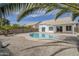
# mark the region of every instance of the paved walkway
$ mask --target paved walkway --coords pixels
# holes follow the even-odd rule
[[[1,41],[5,44],[9,43],[11,45],[7,47],[14,55],[18,56],[22,55],[20,56],[45,56],[54,55],[63,56],[61,55],[66,56],[73,56],[71,55],[75,56],[79,55],[79,54],[76,48],[69,49],[65,50],[64,51],[57,54],[56,55],[57,52],[56,51],[60,50],[62,48],[66,48],[67,47],[68,44],[67,44],[62,43],[62,44],[53,43],[53,46],[46,46],[38,47],[29,49],[25,49],[27,48],[39,45],[43,45],[47,43],[47,41],[40,41],[42,40],[37,41],[29,40],[23,37],[23,36],[13,35],[15,36],[3,37],[5,36],[0,36]],[[66,46],[62,46],[60,45],[64,45],[63,44],[66,45]],[[48,42],[48,44],[49,44],[49,43]],[[58,46],[57,47],[57,45],[58,45]],[[69,45],[69,46],[70,46],[71,45]]]

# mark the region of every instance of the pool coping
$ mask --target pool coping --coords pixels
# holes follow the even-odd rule
[[[72,36],[77,36],[75,35],[71,35],[65,34],[67,35],[55,34],[51,33],[51,34],[60,36],[61,37],[57,39],[56,37],[55,41],[53,38],[53,40],[43,39],[39,39],[33,38],[28,34],[33,33],[35,32],[31,32],[27,33],[23,33],[18,35],[21,36],[28,40],[37,41],[41,41],[48,42],[61,41],[67,37]],[[36,32],[34,33],[38,33],[40,32]],[[47,34],[49,34],[48,32]]]

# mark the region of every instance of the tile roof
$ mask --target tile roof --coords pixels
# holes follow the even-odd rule
[[[63,18],[58,18],[57,20],[53,19],[44,21],[39,24],[42,25],[54,25],[67,24],[72,24],[76,22],[72,21],[72,18],[70,17],[65,17]]]

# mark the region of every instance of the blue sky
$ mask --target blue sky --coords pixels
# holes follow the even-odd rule
[[[17,24],[15,23],[22,25],[27,24],[31,22],[35,22],[42,21],[49,20],[54,18],[56,13],[59,11],[57,10],[53,10],[55,11],[49,12],[49,13],[45,15],[45,11],[39,12],[37,12],[28,16],[24,17],[20,22],[17,22],[17,17],[18,13],[16,12],[15,12],[5,18],[9,19],[11,24]],[[71,14],[69,13],[67,13],[63,15],[60,17],[64,17],[71,16]]]

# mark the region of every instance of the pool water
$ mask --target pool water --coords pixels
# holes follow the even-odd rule
[[[55,39],[58,38],[54,35],[47,34],[41,33],[30,33],[30,35],[32,38],[41,39]]]

